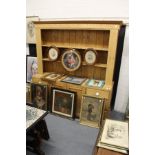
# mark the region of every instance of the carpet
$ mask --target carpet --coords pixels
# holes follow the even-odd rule
[[[54,115],[50,114],[48,114],[45,118],[50,136],[50,139],[47,141],[43,140],[41,149],[45,152],[46,155],[92,155],[93,150],[95,143],[99,130],[99,129],[94,128],[82,125],[79,124],[79,120],[71,120]],[[26,155],[32,155],[34,154],[27,151]]]

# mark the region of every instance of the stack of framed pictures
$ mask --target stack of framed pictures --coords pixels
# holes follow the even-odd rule
[[[103,80],[101,80],[89,79],[86,84],[87,87],[99,88],[103,88],[103,87],[105,83],[105,81]]]
[[[96,145],[99,147],[100,147],[115,151],[127,154],[129,149],[128,138],[128,122],[119,121],[115,120],[106,119],[105,122],[104,126],[101,133],[98,144]]]
[[[99,128],[100,126],[101,116],[104,103],[104,100],[101,98],[92,97],[92,96],[83,95],[82,98],[81,110],[80,115],[80,124],[81,124],[93,127]]]
[[[82,78],[73,76],[68,76],[66,77],[62,80],[60,81],[74,84],[81,85],[86,79],[87,78]]]
[[[26,83],[26,102],[27,104],[31,104],[31,84],[30,83]]]
[[[52,107],[51,105],[51,111],[56,114],[70,118],[74,118],[74,111],[75,97],[75,93],[71,91],[68,91],[60,89],[55,88],[51,88],[51,94],[52,98],[51,103]]]

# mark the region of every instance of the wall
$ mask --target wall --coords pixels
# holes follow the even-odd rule
[[[26,3],[27,3],[26,10],[27,11],[26,14],[28,16],[39,16],[39,17],[44,19],[55,18],[103,18],[109,18],[124,19],[124,20],[128,19],[129,8],[128,7],[128,0],[27,0]]]
[[[126,111],[126,107],[129,101],[129,28],[130,27],[126,26],[126,30],[125,34],[124,45],[122,56],[121,65],[120,69],[118,85],[117,90],[115,102],[115,106],[114,107],[115,111],[118,111],[124,113]]]
[[[26,8],[26,15],[29,16],[38,16],[42,20],[78,20],[82,19],[101,20],[121,20],[126,24],[128,25],[129,10],[129,6],[128,4],[129,0],[26,0],[27,5]],[[128,81],[128,58],[129,60],[128,51],[129,53],[128,46],[128,26],[127,29],[125,37],[125,41],[122,58],[122,62],[120,71],[119,80],[114,108],[116,111],[125,112],[127,102],[129,97],[128,92],[128,86],[129,88]]]

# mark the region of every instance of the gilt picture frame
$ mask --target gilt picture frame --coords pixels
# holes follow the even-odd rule
[[[75,92],[69,91],[64,90],[55,88],[51,88],[52,101],[51,105],[52,103],[52,112],[59,115],[70,118],[74,118],[74,113],[75,97]]]
[[[86,125],[92,127],[99,128],[101,123],[101,121],[102,111],[104,106],[104,102],[103,98],[99,98],[86,95],[83,95],[82,98],[81,108],[80,115],[80,124]]]
[[[62,65],[67,71],[74,71],[78,69],[79,69],[79,68],[81,65],[81,56],[79,52],[77,50],[73,49],[67,49],[62,55],[61,59]]]

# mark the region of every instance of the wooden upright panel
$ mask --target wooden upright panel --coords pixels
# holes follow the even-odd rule
[[[113,77],[114,68],[115,60],[116,52],[117,44],[118,34],[118,30],[111,30],[110,32],[109,47],[108,56],[107,65],[106,76],[106,80],[105,78],[106,85],[112,85]]]
[[[42,48],[41,43],[42,45],[41,36],[41,30],[38,28],[36,28],[36,37],[37,35],[36,40],[36,45],[37,53],[38,67],[38,72],[39,74],[43,74],[43,68],[42,55]]]

